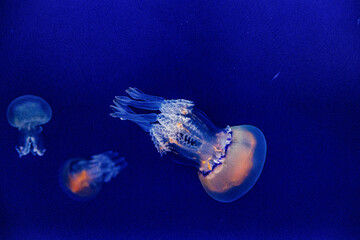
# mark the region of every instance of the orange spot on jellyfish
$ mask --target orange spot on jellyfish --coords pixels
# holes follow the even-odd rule
[[[109,182],[112,178],[116,177],[119,172],[127,166],[127,163],[124,158],[117,158],[118,154],[112,151],[108,151],[94,156],[89,160],[78,158],[71,159],[66,162],[60,170],[60,184],[65,192],[71,197],[76,200],[85,201],[94,198],[99,193],[104,182]]]

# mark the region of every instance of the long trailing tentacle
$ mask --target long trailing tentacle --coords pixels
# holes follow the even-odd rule
[[[127,163],[123,157],[119,158],[115,158],[119,155],[118,154],[117,152],[110,151],[102,153],[101,154],[93,155],[91,161],[90,159],[89,164],[87,167],[87,172],[93,179],[97,179],[98,181],[102,181],[107,182],[111,180],[109,179],[116,177],[119,172],[127,166]]]
[[[135,100],[128,98],[130,97],[122,96],[119,96],[115,97],[116,100],[119,104],[134,107],[139,109],[150,110],[159,110],[163,101],[148,101],[150,100],[142,101]]]
[[[114,101],[114,105],[110,106],[114,112],[110,114],[112,117],[119,118],[122,120],[128,120],[134,122],[144,129],[144,131],[149,132],[151,128],[153,123],[157,121],[157,113],[142,114],[138,114],[133,111],[130,107],[146,110],[158,111],[161,107],[161,106],[165,98],[145,94],[138,89],[134,88],[130,88],[125,91],[134,99],[124,96],[117,96]]]
[[[164,99],[164,98],[156,96],[149,95],[145,94],[140,90],[136,88],[131,88],[130,86],[130,88],[126,90],[126,94],[127,92],[131,98],[138,100],[151,101],[163,101]]]
[[[195,166],[204,174],[211,172],[217,165],[221,164],[226,153],[227,148],[231,142],[232,131],[230,127],[223,129],[219,129],[215,127],[206,115],[199,110],[194,109],[195,104],[191,101],[183,99],[175,99],[165,100],[164,98],[148,95],[135,88],[130,88],[126,91],[130,97],[122,96],[116,97],[114,101],[115,106],[111,106],[114,111],[111,116],[119,118],[123,120],[129,120],[134,122],[141,126],[145,131],[149,132],[155,146],[161,155],[168,153],[172,153],[180,155],[188,159],[182,163]],[[138,114],[133,111],[133,107],[153,112],[146,114]]]

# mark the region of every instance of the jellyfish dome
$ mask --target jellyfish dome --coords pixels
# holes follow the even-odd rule
[[[266,141],[262,132],[252,125],[228,126],[222,129],[214,126],[207,116],[198,109],[194,108],[194,102],[183,99],[167,100],[161,97],[148,95],[135,88],[128,88],[127,92],[131,98],[124,96],[115,97],[112,116],[124,120],[129,120],[137,124],[150,134],[156,148],[161,155],[169,154],[176,157],[176,162],[196,167],[199,179],[205,191],[214,199],[221,202],[231,202],[239,198],[249,191],[256,183],[263,169],[266,155]],[[132,108],[144,109],[153,112],[144,114],[137,114]]]
[[[60,184],[65,193],[75,200],[86,201],[94,198],[100,191],[104,182],[109,182],[113,178],[117,176],[119,172],[127,166],[127,163],[123,157],[117,159],[118,153],[110,151],[93,156],[90,160],[79,158],[74,158],[67,161],[65,163],[60,169],[59,178]]]
[[[19,146],[16,146],[16,150],[18,151],[20,157],[26,155],[30,152],[34,155],[42,156],[46,149],[43,147],[42,138],[40,134],[43,131],[41,125],[43,125],[50,121],[52,115],[52,111],[50,105],[43,99],[37,96],[29,95],[24,95],[13,100],[9,105],[7,111],[7,118],[10,125],[16,128],[20,131]]]
[[[254,185],[258,179],[262,171],[265,161],[266,145],[266,141],[261,131],[256,127],[249,125],[231,127],[232,131],[231,143],[226,150],[226,154],[221,164],[220,164],[207,174],[201,174],[199,171],[198,175],[202,185],[207,193],[215,199],[224,202],[230,202],[235,200],[247,193]]]
[[[32,128],[41,125],[43,125],[50,121],[52,114],[52,110],[49,104],[45,100],[40,97],[31,95],[26,95],[19,97],[12,101],[8,107],[7,112],[7,118],[10,125],[19,129]]]

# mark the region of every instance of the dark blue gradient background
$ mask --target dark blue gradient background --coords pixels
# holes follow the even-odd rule
[[[235,239],[358,239],[360,232],[360,97],[360,1],[312,0],[256,0],[252,1],[158,0],[1,0],[0,8],[0,239]],[[137,87],[147,93],[168,98],[183,98],[191,100],[218,126],[249,124],[259,127],[267,137],[268,153],[262,175],[253,189],[240,199],[230,204],[217,203],[203,191],[195,170],[160,157],[147,134],[134,124],[109,117],[111,103],[114,96],[123,94],[128,86]],[[58,182],[58,169],[68,158],[89,156],[109,150],[118,151],[130,164],[117,178],[105,185],[96,199],[85,203],[72,200],[61,189]],[[27,156],[19,159],[14,148],[18,132],[7,123],[6,108],[13,99],[24,94],[38,95],[46,99],[53,109],[53,119],[43,128],[47,153],[42,157]],[[278,71],[280,76],[271,80]]]

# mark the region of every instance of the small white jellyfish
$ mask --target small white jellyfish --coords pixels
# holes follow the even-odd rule
[[[68,160],[62,167],[60,170],[59,178],[60,184],[65,192],[73,199],[81,201],[85,201],[93,198],[100,192],[103,182],[109,182],[112,178],[116,177],[119,172],[127,166],[127,163],[123,157],[117,159],[118,153],[110,151],[92,156],[92,159],[88,160],[81,158],[76,158]]]
[[[16,148],[17,152],[19,153],[19,157],[25,156],[30,152],[34,155],[43,156],[46,150],[43,145],[43,143],[41,135],[42,129],[41,125],[43,125],[50,121],[52,114],[52,110],[49,104],[43,99],[37,96],[29,95],[25,95],[17,98],[10,103],[7,110],[7,118],[10,125],[16,128],[20,131],[19,144]]]
[[[214,199],[221,202],[231,202],[241,197],[253,187],[262,172],[266,155],[266,140],[261,130],[251,125],[229,126],[222,129],[214,126],[204,113],[195,108],[192,101],[182,99],[170,100],[155,96],[148,95],[135,88],[129,88],[126,92],[132,97],[118,96],[114,101],[115,106],[111,106],[114,112],[111,116],[125,120],[133,121],[149,133],[157,149],[161,155],[170,154],[172,159],[179,163],[196,167],[199,179],[206,192]],[[132,108],[147,110],[152,113],[138,114]]]

